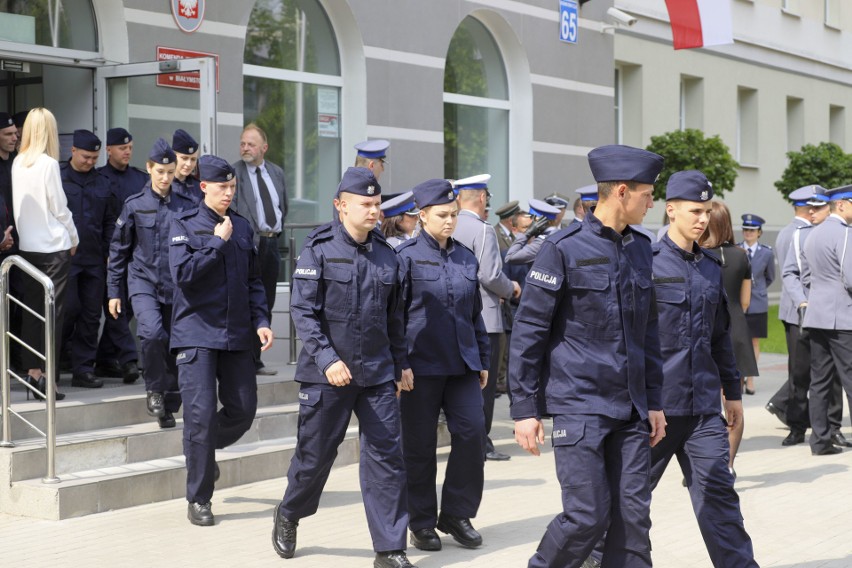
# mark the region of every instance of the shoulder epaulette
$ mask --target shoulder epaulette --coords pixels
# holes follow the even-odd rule
[[[651,246],[653,255],[657,255],[662,249],[661,248],[661,244],[663,244],[659,241],[655,241],[657,242],[652,242]]]
[[[468,251],[475,256],[475,252],[469,247],[463,243],[456,239],[453,239],[454,244],[459,247],[463,249]]]
[[[311,246],[315,242],[320,242],[332,238],[333,234],[332,230],[334,226],[334,222],[328,222],[313,229],[305,238],[303,242],[303,247]]]
[[[703,248],[699,249],[702,251],[703,255],[710,259],[716,263],[721,266],[722,265],[722,261],[720,257],[716,256],[716,254],[708,249]]]
[[[761,244],[761,246],[767,249],[772,250],[773,250],[772,246],[765,244]]]
[[[402,251],[404,249],[413,245],[417,240],[416,238],[412,238],[407,240],[403,242],[395,249],[398,253]]]
[[[174,215],[174,219],[182,219],[190,217],[194,215],[198,212],[198,208],[197,207],[176,213]]]
[[[547,240],[555,243],[560,241],[573,235],[580,231],[582,227],[582,223],[575,223],[570,225],[565,228],[558,231],[549,236]]]

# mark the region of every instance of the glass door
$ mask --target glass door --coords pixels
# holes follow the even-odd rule
[[[199,141],[201,154],[215,154],[217,125],[216,108],[217,72],[216,57],[201,57],[98,67],[95,71],[95,133],[105,141],[107,129],[115,127],[125,127],[134,137],[133,165],[144,170],[148,151],[156,139],[162,137],[171,144],[173,131],[183,128]]]

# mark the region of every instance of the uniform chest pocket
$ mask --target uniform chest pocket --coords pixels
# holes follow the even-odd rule
[[[705,300],[703,304],[703,317],[704,333],[709,337],[712,333],[715,325],[716,315],[722,300],[722,292],[720,288],[709,288],[705,294]]]
[[[678,343],[680,339],[686,337],[688,331],[686,323],[689,316],[685,288],[669,285],[657,285],[656,291],[659,319],[659,331],[661,338],[661,345],[664,349]]]
[[[614,304],[616,310],[617,305],[610,301],[611,291],[610,274],[604,271],[568,269],[568,281],[572,302],[573,314],[569,314],[569,318],[574,319],[592,327],[607,327],[609,323],[610,304]]]
[[[324,308],[332,312],[348,313],[351,302],[352,272],[349,270],[335,266],[326,265],[322,272],[322,278],[325,289],[325,297]]]
[[[386,309],[388,298],[394,286],[396,274],[395,271],[389,268],[379,268],[376,275],[377,285],[377,298],[380,302],[377,302],[377,308],[384,312]]]
[[[144,228],[153,228],[156,224],[156,216],[150,213],[142,214],[137,213],[135,220],[137,226]]]
[[[413,280],[435,281],[439,279],[441,275],[441,272],[438,267],[420,265],[414,263],[411,267],[411,275]]]

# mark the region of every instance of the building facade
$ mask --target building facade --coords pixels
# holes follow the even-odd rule
[[[756,213],[768,220],[764,242],[773,243],[773,233],[789,222],[792,210],[775,187],[787,165],[786,152],[801,149],[802,145],[833,141],[849,152],[849,138],[852,134],[852,4],[843,0],[732,0],[734,44],[700,49],[672,50],[671,29],[664,0],[615,0],[616,7],[637,17],[634,26],[616,28],[614,52],[616,99],[616,140],[644,147],[653,136],[681,128],[699,128],[709,135],[719,135],[740,165],[735,189],[724,197],[732,212],[737,229],[740,214]],[[661,222],[661,215],[652,215],[650,225]]]

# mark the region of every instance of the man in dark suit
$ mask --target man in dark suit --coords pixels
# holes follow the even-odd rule
[[[268,146],[266,133],[254,123],[250,123],[243,130],[240,141],[240,153],[241,159],[233,164],[237,178],[237,189],[231,205],[232,209],[248,220],[254,233],[262,279],[269,311],[268,318],[271,322],[280,264],[278,242],[288,210],[288,200],[284,172],[282,168],[264,159]],[[260,357],[260,344],[257,340],[253,352],[258,375],[274,375],[278,371],[264,367]]]

